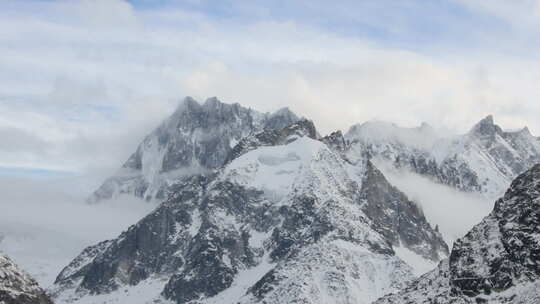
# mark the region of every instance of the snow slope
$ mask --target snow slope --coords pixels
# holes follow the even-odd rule
[[[441,237],[425,219],[420,209],[387,181],[369,160],[355,166],[345,160],[340,152],[320,140],[310,121],[302,120],[280,130],[267,130],[238,142],[224,166],[211,174],[182,180],[171,187],[171,196],[150,214],[116,238],[87,249],[58,275],[54,290],[57,300],[83,304],[90,299],[106,299],[111,302],[131,299],[134,293],[142,293],[149,286],[155,286],[155,300],[169,299],[181,303],[281,303],[285,302],[326,303],[367,303],[388,292],[395,290],[414,277],[414,269],[396,255],[393,248],[403,247],[423,258],[435,262],[446,256],[448,250]],[[124,297],[119,298],[123,290],[127,290]]]
[[[89,203],[94,203],[116,197],[121,194],[128,194],[148,200],[163,200],[166,196],[167,187],[179,179],[197,174],[204,174],[223,165],[230,151],[239,140],[246,136],[267,129],[277,129],[282,128],[298,120],[297,116],[286,108],[279,110],[274,113],[262,113],[243,107],[238,104],[226,104],[213,97],[200,104],[191,97],[187,97],[180,104],[176,111],[155,130],[146,137],[136,150],[115,175],[107,179],[88,199]]]

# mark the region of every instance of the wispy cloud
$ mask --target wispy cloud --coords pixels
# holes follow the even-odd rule
[[[285,106],[313,119],[324,133],[370,119],[390,120],[405,125],[415,125],[422,121],[462,131],[487,114],[493,114],[502,125],[513,128],[527,124],[533,132],[540,133],[540,107],[536,101],[537,81],[540,77],[540,65],[536,58],[537,43],[529,39],[536,30],[537,2],[520,0],[511,10],[503,1],[391,1],[348,1],[330,6],[324,1],[224,1],[150,1],[138,0],[20,1],[5,0],[0,3],[0,128],[4,144],[0,145],[0,166],[54,169],[81,172],[100,169],[100,178],[107,174],[133,151],[137,143],[173,109],[180,98],[188,94],[200,99],[217,95],[227,102],[238,102],[267,112]]]
[[[477,193],[469,193],[458,191],[448,186],[436,183],[425,177],[406,171],[398,171],[380,164],[379,167],[392,184],[396,186],[421,207],[428,221],[433,224],[435,223],[439,226],[439,230],[450,247],[459,238],[463,237],[472,227],[480,222],[492,210],[494,203],[494,199],[489,199]]]

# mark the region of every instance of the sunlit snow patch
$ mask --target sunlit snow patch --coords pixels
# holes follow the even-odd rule
[[[394,247],[393,249],[396,255],[406,263],[413,269],[413,273],[417,276],[419,276],[433,269],[437,266],[437,263],[426,259],[405,247]]]
[[[63,293],[60,297],[55,299],[55,303],[60,304],[65,304],[69,303],[76,304],[111,304],[115,303],[144,304],[154,303],[165,304],[172,304],[175,302],[166,300],[161,296],[161,292],[167,282],[167,279],[155,278],[150,278],[143,281],[134,286],[125,286],[113,292],[106,294],[78,296],[71,291],[67,293]]]
[[[264,190],[270,196],[274,195],[279,198],[287,194],[291,189],[296,177],[303,167],[308,166],[319,150],[326,148],[324,144],[318,141],[306,137],[302,137],[286,145],[262,147],[247,153],[234,160],[225,170],[224,177],[247,187],[252,187]]]

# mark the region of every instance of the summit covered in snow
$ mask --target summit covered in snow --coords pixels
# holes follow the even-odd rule
[[[196,174],[204,174],[223,165],[229,153],[238,141],[247,136],[268,129],[277,129],[282,128],[300,119],[286,107],[273,113],[261,113],[251,109],[243,107],[238,104],[227,104],[220,101],[215,97],[210,98],[201,104],[190,97],[186,97],[180,104],[174,113],[155,130],[146,137],[136,150],[122,166],[115,175],[107,179],[88,199],[89,203],[94,203],[115,197],[121,194],[128,194],[148,200],[161,200],[166,198],[166,190],[169,185],[179,179]]]
[[[412,172],[461,191],[479,193],[491,200],[502,194],[513,178],[540,161],[540,141],[530,133],[527,127],[517,131],[505,131],[495,123],[491,115],[479,121],[467,134],[450,136],[442,134],[426,123],[414,128],[404,128],[391,123],[379,121],[371,121],[352,126],[342,137],[341,151],[351,163],[359,162],[368,157],[381,166]],[[286,107],[273,113],[263,113],[235,104],[226,104],[213,97],[201,104],[188,96],[181,102],[176,111],[155,130],[147,136],[116,174],[105,181],[88,199],[91,204],[126,194],[158,202],[166,198],[168,187],[179,179],[198,174],[206,174],[224,165],[233,148],[244,138],[266,130],[279,130],[301,119]]]
[[[398,289],[448,255],[448,247],[441,235],[427,220],[419,206],[391,184],[369,159],[353,164],[343,156],[344,140],[339,132],[322,138],[311,121],[302,119],[280,129],[269,128],[244,137],[231,149],[222,166],[206,174],[197,174],[178,180],[169,187],[170,196],[151,213],[116,238],[88,247],[58,275],[54,289],[55,298],[59,301],[72,303],[128,301],[132,303],[148,303],[154,301],[171,301],[178,303],[369,303],[384,295]]]
[[[450,136],[439,135],[433,128],[426,124],[416,128],[402,128],[390,123],[378,122],[369,122],[354,126],[345,134],[345,138],[351,143],[346,156],[352,161],[360,160],[367,156],[382,165],[400,170],[407,170],[427,177],[439,183],[467,192],[476,192],[493,199],[501,195],[514,178],[540,161],[540,140],[532,135],[526,127],[518,131],[505,131],[495,123],[491,115],[479,121],[468,133],[462,135]]]
[[[451,254],[437,223],[423,212],[423,203],[407,195],[382,172],[408,172],[460,193],[470,193],[489,198],[501,193],[514,178],[540,161],[540,143],[525,129],[511,132],[502,130],[489,115],[464,135],[442,136],[427,123],[415,128],[402,128],[390,123],[369,122],[353,126],[344,136],[340,130],[322,137],[311,120],[299,117],[286,108],[273,113],[262,113],[234,104],[225,104],[213,97],[201,104],[188,97],[171,116],[147,136],[114,177],[109,178],[88,200],[95,203],[123,194],[129,194],[159,203],[153,211],[115,238],[87,247],[58,275],[52,290],[55,299],[61,303],[206,303],[370,303],[390,293],[400,294],[420,275],[440,265],[429,276],[448,273],[448,265],[454,260],[457,246],[462,246],[468,235],[457,241]]]

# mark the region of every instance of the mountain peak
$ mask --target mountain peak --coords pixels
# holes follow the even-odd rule
[[[265,129],[280,129],[284,127],[300,120],[298,116],[287,107],[284,107],[272,113],[268,114],[268,120],[267,118]]]
[[[477,123],[478,124],[474,125],[470,132],[471,134],[480,135],[492,135],[496,133],[501,133],[502,129],[494,123],[493,115],[488,115]]]
[[[195,107],[200,107],[200,105],[194,98],[190,96],[186,96],[184,99],[179,102],[177,107],[175,111],[176,113],[181,112],[182,112],[186,109],[192,108]]]
[[[130,194],[150,200],[164,198],[168,185],[167,181],[176,178],[180,179],[195,172],[203,173],[221,166],[236,143],[246,136],[268,130],[279,130],[298,121],[298,117],[287,108],[282,109],[272,114],[268,113],[263,113],[243,107],[237,103],[230,104],[222,102],[216,97],[211,97],[200,103],[188,95],[179,105],[175,112],[146,137],[122,167],[122,171],[106,180],[91,196],[87,201],[94,202],[114,197],[120,194]],[[316,132],[314,127],[302,126],[306,129],[314,131],[309,134]],[[125,176],[129,172],[129,179]]]
[[[431,149],[439,137],[435,130],[431,126],[426,123],[416,127],[402,127],[390,122],[373,120],[361,124],[357,124],[351,127],[345,135],[345,138],[351,141],[358,141],[371,144],[386,146],[388,143],[403,146],[408,146],[420,149]]]
[[[194,98],[190,96],[186,96],[182,101],[181,104],[198,104],[198,103]]]
[[[186,113],[196,112],[200,110],[202,106],[201,105],[196,99],[190,96],[187,96],[181,100],[172,114],[166,121],[175,121],[179,119],[180,119],[180,117]]]
[[[207,108],[214,108],[218,107],[222,103],[218,98],[214,96],[214,97],[207,98],[204,103],[203,106]]]
[[[295,115],[290,109],[289,107],[283,107],[271,114],[274,115]]]
[[[321,141],[325,143],[328,146],[339,151],[343,151],[346,149],[347,143],[341,131],[339,131],[341,130],[335,131],[328,135],[322,138],[321,137]]]
[[[426,122],[422,122],[419,128],[421,130],[431,130],[429,131],[433,130],[433,127],[429,124]]]
[[[488,115],[483,119],[479,122],[486,124],[493,125],[494,123],[494,119],[492,114],[491,114],[489,115]]]
[[[528,127],[526,126],[518,132],[521,134],[526,135],[532,135]]]

